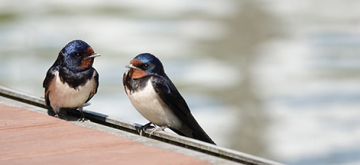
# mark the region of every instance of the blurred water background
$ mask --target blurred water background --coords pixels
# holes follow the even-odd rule
[[[94,66],[100,74],[100,86],[97,95],[90,101],[92,105],[86,108],[119,119],[143,124],[147,122],[132,106],[125,94],[122,84],[122,75],[126,70],[125,65],[139,53],[151,52],[162,60],[166,71],[186,100],[199,123],[218,145],[282,162],[297,165],[335,165],[340,164],[351,165],[360,164],[360,1],[346,0],[249,0],[177,1],[173,0],[161,1],[155,0],[139,1],[89,0],[85,1],[61,0],[0,0],[0,85],[23,91],[39,96],[43,96],[42,82],[48,69],[53,63],[62,47],[72,40],[81,39],[90,44],[101,56],[95,60]]]

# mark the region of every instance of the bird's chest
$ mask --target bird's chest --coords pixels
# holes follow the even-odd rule
[[[87,80],[87,82],[83,85],[78,86],[76,89],[71,87],[66,83],[65,82],[63,83],[60,79],[58,71],[55,75],[53,82],[50,84],[49,89],[50,91],[49,96],[50,102],[52,107],[73,108],[76,108],[80,106],[85,103],[94,87],[94,80],[92,79]]]
[[[149,80],[144,88],[134,91],[130,92],[129,90],[127,91],[129,99],[138,112],[148,120],[153,123],[160,126],[167,126],[175,128],[179,128],[181,127],[181,123],[178,117],[176,117],[172,111],[169,108],[161,99],[155,91],[152,85],[151,80]]]

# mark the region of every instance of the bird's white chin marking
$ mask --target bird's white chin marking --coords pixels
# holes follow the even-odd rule
[[[60,79],[58,71],[57,73],[56,71],[55,76],[53,81],[50,85],[49,88],[50,94],[49,92],[49,97],[51,105],[51,107],[72,108],[76,108],[82,106],[89,97],[91,91],[93,90],[94,82],[92,79],[86,82],[85,86],[80,86],[76,89],[72,88],[66,83],[62,83]]]
[[[132,104],[137,110],[141,115],[151,122],[157,125],[162,126],[167,126],[180,129],[179,128],[181,127],[181,122],[178,117],[174,115],[174,114],[169,108],[161,99],[157,94],[154,89],[151,82],[151,79],[149,79],[147,84],[144,88],[143,90],[139,90],[134,92],[127,91],[128,95],[129,98]]]

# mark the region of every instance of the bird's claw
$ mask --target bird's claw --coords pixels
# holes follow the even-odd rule
[[[146,131],[146,129],[150,128],[154,128],[154,127],[150,125],[153,123],[150,122],[146,124],[140,127],[139,127],[138,131],[141,137],[142,135],[142,133]]]
[[[76,121],[80,122],[84,122],[88,120],[84,117],[81,117]]]
[[[78,109],[80,112],[81,117],[77,120],[80,122],[84,122],[86,120],[85,116],[83,112],[83,106],[80,106]],[[91,104],[89,103],[85,103],[82,105],[86,105],[86,106]]]
[[[164,131],[165,128],[167,128],[167,126],[163,126],[155,128],[150,132],[149,137],[151,137],[154,132],[162,130],[160,131]]]

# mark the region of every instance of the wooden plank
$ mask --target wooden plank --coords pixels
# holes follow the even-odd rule
[[[185,164],[190,165],[194,164],[205,165],[209,165],[210,163],[197,158],[158,148],[141,144],[134,141],[88,128],[78,126],[66,121],[42,114],[15,107],[11,107],[0,104],[0,164],[78,164],[94,165],[101,164],[151,164],[155,165],[162,164],[176,164],[181,165]]]
[[[255,165],[271,165],[282,164],[277,162],[265,159],[244,153],[229,149],[209,144],[204,142],[189,138],[181,136],[176,135],[168,132],[162,131],[155,131],[150,137],[151,138],[175,145],[187,148],[221,158],[244,164]],[[139,124],[122,121],[117,120],[102,114],[85,110],[84,113],[85,117],[93,122],[108,126],[114,128],[126,131],[130,133],[134,133],[138,134],[138,130],[141,125]],[[38,97],[18,91],[14,90],[4,87],[0,86],[0,95],[6,97],[23,102],[37,106],[44,107],[45,102],[43,98]],[[79,117],[79,112],[76,110],[69,110],[67,115]],[[145,136],[149,137],[149,134],[153,129],[149,129],[145,131],[144,137]]]

